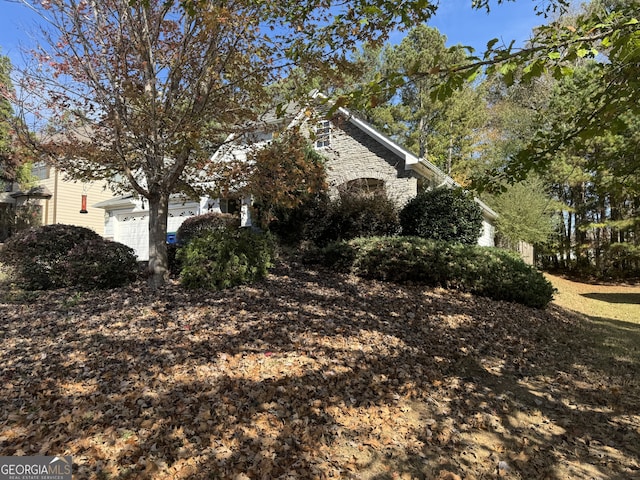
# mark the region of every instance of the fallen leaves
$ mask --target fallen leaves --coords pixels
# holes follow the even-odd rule
[[[625,477],[638,472],[640,425],[636,404],[638,385],[628,380],[638,366],[629,367],[617,378],[590,368],[589,351],[578,332],[586,327],[578,319],[556,309],[540,311],[443,290],[425,290],[283,267],[262,283],[218,292],[186,292],[171,284],[155,295],[140,284],[108,292],[75,294],[65,290],[41,293],[37,303],[8,302],[0,304],[1,368],[4,395],[0,400],[0,454],[5,455],[65,454],[74,456],[74,478],[167,479],[217,478],[234,479],[343,478],[542,478],[551,472],[559,478]],[[605,375],[612,384],[603,389]]]

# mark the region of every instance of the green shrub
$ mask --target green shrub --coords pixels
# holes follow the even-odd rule
[[[68,254],[74,247],[88,241],[102,240],[99,234],[87,228],[60,224],[41,226],[20,231],[7,240],[4,247],[0,253],[0,261],[11,268],[18,284],[28,290],[49,289],[63,287],[69,284],[64,267],[64,263]]]
[[[544,308],[553,298],[554,288],[536,269],[526,264],[514,253],[499,249],[474,245],[465,245],[424,239],[417,237],[379,237],[375,238],[361,238],[328,246],[322,251],[324,264],[340,271],[347,271],[363,277],[396,282],[409,282],[455,289],[498,300],[512,301],[536,308]]]
[[[476,244],[481,233],[483,216],[481,209],[471,195],[458,188],[443,187],[435,189],[422,191],[417,196],[410,200],[400,212],[399,216],[403,236],[416,236],[435,240],[448,241],[471,245]]]
[[[308,234],[309,239],[317,245],[324,246],[332,242],[340,240],[347,240],[359,237],[380,236],[394,235],[400,232],[400,227],[397,207],[394,201],[390,199],[383,193],[370,194],[356,190],[348,190],[340,193],[339,198],[330,200],[324,205],[323,213],[316,218],[316,222],[309,225]]]
[[[187,218],[178,229],[176,233],[176,240],[179,245],[186,245],[193,238],[204,232],[229,229],[236,229],[240,227],[240,219],[238,216],[224,213],[208,213]]]
[[[70,250],[64,262],[64,273],[67,285],[79,287],[84,290],[114,288],[123,286],[136,279],[138,268],[138,264],[134,250],[123,244],[99,238],[86,241],[76,246]]]
[[[121,286],[134,279],[139,268],[133,250],[122,244],[105,240],[95,232],[87,228],[69,225],[55,224],[21,231],[9,238],[0,254],[0,260],[11,268],[18,284],[28,290],[49,289],[74,286],[84,289],[103,288],[111,288]]]
[[[189,243],[178,250],[178,259],[182,266],[180,277],[182,284],[189,288],[203,288],[217,290],[255,281],[266,276],[269,267],[274,254],[274,248],[272,238],[267,234],[255,233],[248,229],[229,229],[208,231],[191,239]]]
[[[287,245],[297,245],[306,240],[310,240],[312,236],[312,232],[316,225],[321,225],[324,220],[329,200],[328,196],[323,192],[307,199],[299,205],[293,208],[281,208],[275,209],[274,214],[275,218],[269,223],[268,230],[276,235],[281,243]]]

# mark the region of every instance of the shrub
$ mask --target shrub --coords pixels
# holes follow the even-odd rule
[[[85,290],[114,288],[124,286],[136,278],[138,267],[137,259],[134,250],[123,244],[99,238],[86,241],[76,246],[70,250],[64,263],[64,273],[67,284],[79,287]]]
[[[405,205],[399,215],[403,235],[446,241],[451,241],[469,245],[476,244],[482,230],[482,211],[471,195],[466,193],[460,188],[453,189],[445,187],[435,189],[422,191]]]
[[[456,289],[495,299],[515,302],[537,308],[543,308],[552,300],[554,289],[541,273],[525,263],[514,253],[499,249],[437,241],[413,237],[384,237],[380,238],[361,238],[328,246],[324,251],[323,264],[364,277],[396,282],[413,282],[431,286],[439,286]]]
[[[195,237],[185,246],[178,250],[178,259],[182,266],[180,277],[182,284],[189,288],[203,288],[216,290],[254,281],[266,276],[269,267],[274,254],[273,242],[269,235],[256,233],[248,229],[228,229],[207,231]]]
[[[0,254],[0,259],[12,269],[16,280],[20,285],[29,290],[46,289],[74,286],[85,289],[100,288],[111,288],[121,286],[134,279],[138,269],[136,258],[132,249],[116,242],[107,241],[95,232],[87,228],[69,225],[55,224],[22,231],[9,238]]]
[[[306,240],[310,240],[313,236],[311,233],[314,229],[316,225],[322,225],[324,221],[329,200],[328,196],[324,192],[313,196],[306,200],[296,207],[290,209],[284,208],[277,209],[274,213],[275,219],[272,220],[268,228],[270,232],[274,233],[283,244],[290,245],[297,245]]]
[[[185,245],[189,243],[192,238],[208,231],[224,230],[228,228],[232,229],[236,229],[240,227],[240,219],[238,216],[229,214],[212,212],[187,218],[178,229],[176,233],[176,240],[179,245]]]
[[[11,268],[17,282],[23,287],[30,290],[49,289],[67,286],[68,282],[63,264],[68,254],[74,247],[88,241],[96,241],[101,239],[100,235],[88,228],[59,224],[31,228],[18,232],[7,240],[0,256],[0,261]]]
[[[309,225],[308,236],[316,245],[324,246],[331,242],[342,240],[347,240],[359,237],[396,235],[400,230],[397,205],[383,193],[369,194],[355,190],[348,190],[340,193],[339,198],[328,201],[324,208],[323,214],[319,216],[314,224]]]

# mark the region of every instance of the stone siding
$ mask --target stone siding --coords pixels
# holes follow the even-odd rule
[[[338,187],[353,180],[364,178],[370,178],[384,181],[387,194],[399,204],[403,205],[417,194],[417,180],[411,171],[405,170],[404,160],[349,122],[338,120],[338,124],[332,126],[330,147],[320,148],[319,152],[328,159],[327,170],[331,194],[336,195]]]

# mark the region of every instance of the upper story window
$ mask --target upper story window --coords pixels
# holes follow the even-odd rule
[[[331,143],[331,125],[329,120],[322,120],[316,125],[315,130],[316,135],[315,144],[316,148],[322,148],[329,147]]]
[[[34,176],[40,180],[45,180],[50,178],[50,167],[43,162],[38,162],[33,165],[32,172]]]

